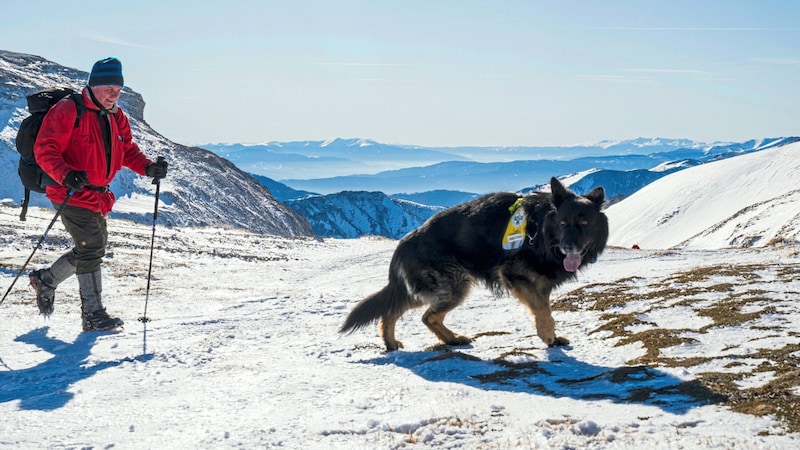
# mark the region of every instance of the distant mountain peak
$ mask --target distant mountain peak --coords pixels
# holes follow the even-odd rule
[[[319,144],[319,147],[325,148],[326,147],[362,147],[371,146],[377,144],[377,142],[368,139],[354,138],[336,138],[332,138],[324,141]]]

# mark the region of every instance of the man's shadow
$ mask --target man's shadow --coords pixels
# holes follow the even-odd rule
[[[85,364],[97,339],[103,333],[81,333],[74,342],[69,343],[47,336],[48,327],[41,327],[16,338],[15,341],[33,345],[53,356],[45,361],[29,368],[17,370],[12,369],[0,361],[5,371],[0,371],[0,403],[19,400],[21,409],[50,411],[64,406],[75,396],[67,390],[77,382],[91,377],[104,369],[121,365],[122,363],[138,361],[142,362],[152,359],[152,354],[146,354],[133,358],[129,357],[114,361],[106,361],[91,365]]]
[[[385,365],[390,364],[407,369],[426,380],[437,382],[459,383],[479,389],[528,393],[590,401],[605,400],[622,404],[638,404],[654,406],[672,414],[684,414],[694,407],[723,402],[727,398],[712,391],[696,380],[686,381],[668,373],[646,366],[603,367],[582,362],[570,356],[560,347],[547,349],[547,361],[536,361],[522,352],[512,356],[493,360],[484,360],[462,352],[458,348],[442,346],[433,351],[415,352],[394,352],[378,358],[362,361],[367,364]]]

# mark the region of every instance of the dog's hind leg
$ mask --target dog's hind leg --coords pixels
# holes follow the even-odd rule
[[[429,307],[423,315],[422,320],[432,333],[445,344],[454,346],[467,345],[473,341],[470,337],[454,333],[443,324],[444,318],[449,311],[458,305],[453,305],[452,307],[442,310],[436,310],[434,306]]]
[[[438,276],[435,285],[439,287],[434,291],[427,294],[431,300],[430,306],[423,315],[422,321],[437,338],[446,344],[455,346],[466,345],[473,341],[470,337],[455,333],[446,327],[443,322],[446,315],[452,310],[461,304],[466,297],[472,284],[472,279],[461,273],[454,272]]]
[[[395,326],[397,321],[402,314],[402,313],[394,315],[388,315],[383,317],[380,322],[380,332],[386,346],[387,352],[398,350],[399,348],[403,348],[403,343],[395,339]]]
[[[568,345],[570,340],[555,335],[555,322],[552,316],[550,301],[549,299],[552,288],[547,283],[524,281],[518,280],[510,288],[513,295],[530,310],[534,317],[537,334],[548,347]]]

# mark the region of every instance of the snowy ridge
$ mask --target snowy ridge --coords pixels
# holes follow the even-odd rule
[[[595,170],[587,173],[567,186],[578,194],[585,194],[595,187],[600,186],[604,187],[607,199],[614,199],[618,197],[626,197],[637,191],[648,184],[676,170],[680,170],[682,168],[672,168],[674,169],[658,171],[642,169],[637,169],[625,171],[609,170]]]
[[[623,201],[607,209],[610,225],[610,244],[627,247],[637,243],[643,248],[668,248],[672,247],[709,248],[765,246],[777,239],[795,243],[800,241],[800,221],[797,214],[800,209],[800,200],[796,192],[800,185],[800,141],[786,145],[709,163],[673,173],[650,184]]]
[[[627,152],[631,152],[635,150],[640,153],[642,149],[647,149],[646,153],[650,153],[660,151],[668,151],[672,149],[686,149],[707,150],[715,146],[725,146],[731,144],[727,142],[701,143],[687,139],[680,139],[654,138],[639,137],[639,138],[628,140],[605,140],[593,145],[599,146],[606,150],[618,150],[623,147]],[[584,144],[588,146],[593,144]]]
[[[344,192],[322,196],[311,196],[296,200],[289,200],[285,203],[304,215],[312,226],[315,235],[320,237],[355,238],[362,236],[381,236],[398,239],[416,228],[434,214],[445,208],[427,206],[405,200],[391,198],[380,192]]]
[[[144,152],[153,159],[158,156],[165,156],[170,163],[169,176],[162,182],[159,215],[167,224],[187,226],[204,226],[208,225],[238,227],[260,232],[279,235],[310,235],[312,230],[304,218],[272,197],[267,189],[257,183],[252,177],[229,162],[204,149],[186,147],[172,142],[151,129],[143,118],[144,100],[127,86],[122,93],[119,103],[129,116],[134,137]],[[15,149],[14,139],[20,123],[27,115],[25,96],[45,87],[66,85],[80,91],[88,77],[88,73],[60,66],[36,56],[0,51],[0,174],[6,182],[0,184],[0,198],[22,199],[23,190],[16,174],[19,155]],[[125,217],[144,223],[151,221],[154,207],[154,187],[149,180],[126,169],[119,173],[110,187],[119,199],[112,216]],[[32,194],[31,204],[49,207],[49,202],[42,194]]]

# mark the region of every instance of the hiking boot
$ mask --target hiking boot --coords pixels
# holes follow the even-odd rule
[[[111,331],[121,327],[124,323],[120,318],[113,318],[109,316],[104,308],[103,308],[88,314],[84,313],[82,315],[82,319],[83,331]]]
[[[54,300],[56,287],[75,273],[75,266],[69,261],[70,253],[68,252],[57,259],[49,269],[43,269],[32,271],[29,275],[30,283],[36,293],[36,297],[37,305],[41,314],[47,318],[54,312]]]
[[[115,331],[124,324],[122,320],[118,318],[113,318],[109,316],[102,304],[102,282],[101,269],[97,268],[94,272],[77,274],[81,299],[81,313],[83,328],[84,331]]]
[[[36,293],[36,301],[40,314],[48,318],[54,311],[54,307],[55,287],[49,285],[43,281],[42,276],[45,269],[40,270],[35,270],[29,274],[30,283]]]

